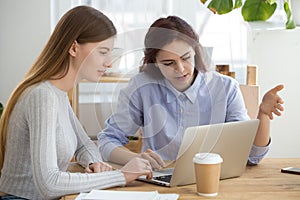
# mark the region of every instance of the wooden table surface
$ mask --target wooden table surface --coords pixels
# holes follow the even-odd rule
[[[169,188],[146,183],[138,181],[133,182],[130,186],[124,187],[112,188],[108,190],[131,191],[154,191],[156,190],[160,193],[175,193],[179,194],[179,200],[208,199],[245,199],[266,200],[270,199],[275,200],[279,200],[300,199],[300,175],[281,173],[280,168],[292,166],[300,168],[300,158],[265,158],[258,166],[247,166],[245,172],[241,177],[223,180],[220,181],[219,195],[215,197],[201,197],[196,194],[196,184]],[[61,200],[73,200],[76,198],[77,194],[64,196]]]

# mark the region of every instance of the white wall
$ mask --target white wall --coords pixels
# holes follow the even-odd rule
[[[275,119],[272,123],[271,131],[272,137],[272,146],[268,157],[300,157],[300,133],[299,118],[300,108],[299,104],[300,94],[300,87],[298,82],[299,76],[298,70],[300,66],[300,57],[298,52],[300,52],[300,28],[288,31],[284,30],[266,31],[268,30],[259,31],[251,28],[252,37],[249,38],[249,60],[254,64],[258,64],[258,83],[261,89],[260,96],[271,87],[278,83],[285,83],[285,90],[280,93],[285,101],[285,111],[282,117]],[[0,81],[0,101],[5,104],[12,91],[22,78],[42,49],[50,34],[51,30],[51,21],[50,17],[51,9],[51,3],[61,1],[57,0],[0,0],[0,72],[1,76]],[[63,11],[66,6],[61,6]]]
[[[10,94],[24,76],[39,54],[50,35],[50,4],[51,0],[1,0],[0,3],[0,72],[1,76],[0,81],[0,101],[6,104]]]
[[[300,64],[300,26],[293,30],[286,30],[283,25],[278,27],[278,25],[263,23],[251,23],[249,30],[249,62],[258,65],[258,84],[260,87],[260,97],[268,90],[279,83],[283,83],[285,86],[284,90],[279,93],[285,102],[284,106],[285,110],[281,117],[275,117],[271,125],[271,132],[272,142],[270,151],[268,155],[270,157],[300,157],[300,147],[299,143],[300,139],[300,122],[299,118],[300,108],[299,104],[300,96],[299,72]]]

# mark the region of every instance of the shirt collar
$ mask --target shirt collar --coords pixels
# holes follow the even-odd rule
[[[197,95],[201,85],[201,81],[203,78],[203,73],[199,72],[198,73],[193,83],[188,89],[183,92],[181,92],[175,89],[170,82],[166,79],[163,80],[165,86],[169,89],[167,93],[166,94],[166,100],[169,104],[170,103],[174,101],[179,98],[180,95],[184,95],[187,98],[194,104],[197,98]]]
[[[195,102],[197,98],[198,92],[200,88],[202,77],[202,73],[200,72],[199,71],[192,85],[185,91],[183,93],[192,103],[196,103]]]

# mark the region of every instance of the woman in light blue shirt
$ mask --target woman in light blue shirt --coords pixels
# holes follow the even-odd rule
[[[120,91],[117,110],[106,122],[106,128],[98,135],[99,149],[104,159],[117,163],[124,164],[134,157],[141,157],[149,160],[154,170],[165,166],[164,160],[172,160],[176,158],[183,135],[186,128],[193,126],[236,121],[249,120],[238,82],[232,78],[207,70],[207,64],[203,61],[204,54],[197,35],[190,25],[180,18],[175,16],[157,19],[149,29],[145,37],[144,64],[141,68],[141,73],[132,78],[127,87]],[[256,164],[266,155],[269,149],[270,137],[270,121],[274,115],[281,115],[283,101],[277,94],[284,86],[279,85],[266,93],[260,106],[257,118],[261,120],[249,158],[249,163]],[[143,141],[142,153],[138,154],[129,151],[123,146],[128,143],[128,137],[135,134],[140,128],[142,129]]]

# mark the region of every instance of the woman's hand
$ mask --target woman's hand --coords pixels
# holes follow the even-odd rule
[[[148,160],[143,159],[138,157],[136,157],[131,160],[124,166],[120,169],[123,174],[124,174],[126,182],[126,184],[128,184],[138,178],[139,176],[146,175],[147,179],[151,179],[152,177],[152,168]]]
[[[268,115],[271,120],[274,118],[273,115],[274,114],[278,116],[280,116],[282,111],[284,110],[283,106],[282,105],[284,102],[280,96],[277,93],[283,89],[285,87],[282,85],[277,85],[277,86],[268,91],[263,97],[262,101],[259,108],[259,115],[262,114]]]
[[[138,155],[140,156],[140,157],[149,161],[153,170],[155,170],[160,169],[165,167],[165,163],[159,154],[156,153],[150,149],[147,149],[146,151]]]
[[[85,168],[85,172],[90,173],[97,173],[107,171],[111,171],[113,170],[112,166],[111,166],[108,164],[104,162],[96,162],[91,164]]]

